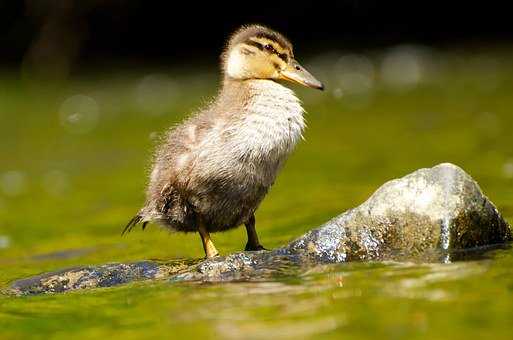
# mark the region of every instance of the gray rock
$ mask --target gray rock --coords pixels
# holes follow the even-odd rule
[[[513,240],[511,228],[488,198],[484,196],[476,182],[460,168],[451,164],[441,164],[432,168],[419,170],[400,179],[390,181],[377,190],[368,200],[358,207],[348,211],[291,243],[283,249],[283,253],[305,254],[319,262],[339,262],[359,260],[373,260],[398,259],[438,255],[445,255],[458,250],[498,244]]]
[[[175,261],[163,263],[155,261],[140,261],[140,262],[124,264],[120,263],[114,263],[97,266],[87,266],[70,268],[43,274],[28,278],[15,281],[11,285],[8,292],[16,295],[26,295],[46,293],[56,293],[79,289],[102,287],[108,287],[135,281],[154,279],[166,278],[193,265],[194,261]]]
[[[218,282],[223,281],[268,279],[275,275],[286,275],[295,273],[305,266],[353,261],[414,259],[426,261],[447,261],[458,258],[461,250],[506,243],[513,239],[511,228],[494,206],[482,192],[476,182],[460,168],[451,164],[441,164],[432,168],[419,170],[400,179],[393,180],[383,185],[363,204],[342,214],[281,248],[271,251],[238,253],[223,257],[205,260],[198,263],[178,261],[165,263],[146,261],[129,264],[111,264],[95,267],[86,267],[60,271],[14,282],[10,288],[10,292],[18,295],[57,292],[86,288],[111,286],[138,280],[164,278],[169,278],[173,281],[203,281]]]

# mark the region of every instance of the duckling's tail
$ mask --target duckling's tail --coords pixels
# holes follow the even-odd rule
[[[143,221],[143,217],[140,212],[130,220],[123,230],[121,234],[122,236],[126,233],[130,232],[131,231],[133,227],[142,222],[142,230],[144,230],[149,221]]]

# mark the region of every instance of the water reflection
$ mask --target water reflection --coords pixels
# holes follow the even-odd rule
[[[392,296],[411,299],[417,299],[435,301],[439,301],[453,299],[457,298],[457,292],[440,288],[437,284],[461,280],[484,273],[487,268],[487,261],[480,262],[464,262],[445,264],[427,264],[423,265],[411,264],[396,264],[397,268],[387,275],[391,277],[397,276],[398,280],[387,281],[383,289],[384,292]]]
[[[218,285],[195,285],[188,290],[186,302],[179,315],[173,315],[174,322],[189,324],[201,320],[211,325],[217,336],[224,338],[300,338],[317,336],[334,331],[340,331],[350,325],[355,325],[355,318],[366,318],[359,313],[367,313],[373,308],[390,308],[390,303],[398,305],[414,300],[438,303],[460,300],[459,290],[453,288],[464,282],[482,277],[491,265],[492,260],[484,260],[444,264],[430,264],[406,262],[364,263],[351,263],[335,265],[317,266],[307,269],[301,275],[270,282],[241,282]],[[411,323],[418,329],[426,329],[428,318],[423,310],[411,315]],[[384,316],[394,311],[374,309],[371,314]]]
[[[339,327],[342,323],[336,318],[328,316],[329,317],[319,317],[315,319],[304,320],[299,323],[294,320],[287,321],[269,320],[265,321],[259,320],[249,320],[243,323],[235,323],[228,321],[217,322],[216,329],[218,333],[222,338],[231,339],[277,339],[306,338],[328,332],[334,330]]]
[[[211,289],[207,287],[197,290],[189,298],[190,303],[203,302],[203,309],[194,309],[180,315],[180,322],[193,322],[199,318],[215,323],[215,329],[218,335],[223,338],[282,338],[302,338],[319,334],[335,329],[343,324],[346,319],[342,316],[318,316],[321,309],[327,307],[330,303],[329,295],[317,294],[331,287],[329,283],[307,282],[300,284],[292,284],[288,282],[260,282],[232,283],[223,285],[221,289]],[[276,310],[284,318],[259,318],[255,316],[270,308]],[[300,323],[295,320],[288,318],[302,318]]]

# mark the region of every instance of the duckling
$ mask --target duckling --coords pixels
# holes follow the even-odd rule
[[[284,86],[280,81],[285,80],[316,89],[323,90],[323,85],[295,60],[291,43],[281,34],[259,24],[242,27],[231,36],[221,57],[223,81],[219,93],[212,103],[169,131],[155,153],[153,167],[150,175],[145,205],[123,230],[123,234],[141,222],[143,230],[149,222],[157,222],[173,231],[188,232],[199,232],[207,259],[219,255],[209,233],[229,230],[244,224],[247,232],[246,251],[256,251],[265,249],[260,243],[255,227],[255,212],[275,180],[277,174],[301,137],[305,125],[301,103],[292,90]]]

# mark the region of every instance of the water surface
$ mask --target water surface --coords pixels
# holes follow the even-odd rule
[[[148,259],[186,259],[204,256],[198,235],[170,234],[153,225],[144,232],[137,230],[123,238],[118,234],[142,203],[151,152],[159,135],[216,93],[216,72],[199,70],[157,69],[149,70],[112,71],[72,77],[68,82],[39,82],[7,72],[0,73],[0,287],[4,287],[13,280],[71,266]],[[256,215],[259,235],[265,247],[276,248],[347,209],[359,204],[384,182],[417,169],[449,161],[466,169],[509,221],[513,221],[513,148],[510,137],[513,124],[513,52],[504,48],[491,51],[435,51],[421,47],[404,46],[384,51],[357,53],[334,52],[311,59],[309,69],[328,85],[324,93],[295,88],[307,109],[308,130]],[[14,298],[0,294],[0,337],[5,338],[194,337],[215,338],[357,338],[481,338],[510,339],[513,316],[513,249],[496,249],[477,259],[446,264],[400,263],[356,263],[317,267],[272,280],[223,284],[173,284],[165,281],[136,283],[112,288],[33,297]],[[224,255],[241,250],[246,242],[243,228],[214,235],[215,244]]]

